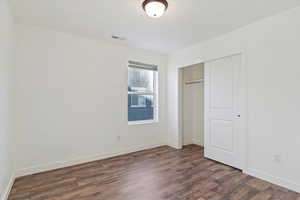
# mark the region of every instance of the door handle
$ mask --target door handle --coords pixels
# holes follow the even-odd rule
[[[239,118],[242,116],[239,114],[236,116]]]

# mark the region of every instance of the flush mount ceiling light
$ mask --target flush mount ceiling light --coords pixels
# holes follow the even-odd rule
[[[149,17],[156,18],[158,18],[162,16],[167,9],[168,7],[168,2],[165,0],[145,0],[142,5],[143,7],[143,8]]]

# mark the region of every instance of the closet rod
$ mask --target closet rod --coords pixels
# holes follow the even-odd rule
[[[199,80],[187,81],[184,83],[187,85],[193,84],[202,83],[205,81],[202,79]]]

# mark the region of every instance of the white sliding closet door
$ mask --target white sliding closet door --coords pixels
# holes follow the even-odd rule
[[[242,164],[240,144],[241,140],[241,117],[244,117],[240,115],[241,107],[241,55],[232,56],[223,58],[205,63],[205,117],[205,157],[212,159],[237,168],[241,168]]]

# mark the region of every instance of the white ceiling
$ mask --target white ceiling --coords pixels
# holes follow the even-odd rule
[[[16,19],[18,23],[25,24],[43,26],[58,30],[104,39],[110,39],[111,35],[118,35],[128,38],[123,43],[137,47],[167,53],[172,52],[192,44],[206,40],[224,33],[228,32],[257,20],[300,5],[300,0],[169,0],[169,6],[168,10],[164,16],[158,19],[153,19],[146,16],[141,6],[143,0],[12,0],[15,10]]]

